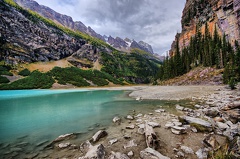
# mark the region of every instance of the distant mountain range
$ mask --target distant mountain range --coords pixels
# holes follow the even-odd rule
[[[89,25],[88,27],[80,21],[73,21],[72,17],[65,15],[59,13],[48,7],[43,5],[39,5],[36,1],[32,0],[14,0],[17,4],[26,9],[29,9],[34,11],[38,13],[44,17],[52,20],[57,23],[59,23],[62,25],[71,29],[80,31],[89,35],[93,37],[95,37],[109,44],[113,47],[121,51],[126,51],[126,52],[130,51],[131,48],[137,48],[152,54],[154,54],[153,50],[151,45],[147,43],[142,41],[136,42],[135,40],[131,40],[128,38],[123,39],[119,37],[113,38],[110,34],[110,36],[103,35],[96,33]]]

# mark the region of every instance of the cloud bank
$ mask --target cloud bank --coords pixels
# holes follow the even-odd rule
[[[142,40],[152,45],[154,52],[161,54],[169,50],[176,33],[181,31],[181,17],[183,8],[185,4],[186,0],[117,0],[53,0],[49,1],[43,0],[35,0],[40,4],[47,6],[58,12],[62,14],[68,15],[72,17],[74,21],[79,21],[83,22],[86,26],[90,26],[98,33],[104,35],[110,35],[114,37],[120,37],[124,39],[126,37],[138,41]]]

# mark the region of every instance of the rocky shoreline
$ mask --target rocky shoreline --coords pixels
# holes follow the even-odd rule
[[[240,125],[239,121],[240,115],[240,86],[235,90],[230,90],[228,87],[211,87],[211,91],[206,92],[205,88],[202,88],[206,93],[201,96],[196,92],[191,94],[192,108],[177,104],[175,107],[178,115],[167,112],[164,108],[160,106],[150,112],[144,114],[135,109],[124,117],[113,117],[113,125],[105,129],[100,129],[88,140],[82,143],[75,143],[74,140],[79,134],[73,133],[60,136],[50,143],[43,143],[45,149],[35,153],[29,154],[24,158],[56,158],[101,159],[159,159],[178,158],[201,159],[225,155],[225,157],[240,158]],[[148,98],[146,96],[150,94],[159,99],[163,99],[156,95],[159,90],[155,87],[137,87],[130,95],[140,101]],[[172,94],[168,94],[169,97],[180,92],[176,91]],[[169,89],[165,92],[171,92],[172,87],[168,87]],[[184,91],[186,91],[186,87],[179,87]],[[149,93],[149,89],[155,89],[155,91]],[[177,95],[178,100],[183,99]],[[5,158],[15,158],[7,156]],[[174,98],[168,98],[171,100]]]

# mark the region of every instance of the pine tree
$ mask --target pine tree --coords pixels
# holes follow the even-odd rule
[[[226,66],[227,62],[227,43],[226,36],[224,33],[223,37],[222,46],[222,56],[221,61],[222,59],[221,63],[223,64],[223,67]]]
[[[180,51],[179,46],[179,37],[177,37],[176,46],[176,55],[174,57],[174,62],[176,66],[176,76],[178,76],[183,74],[183,69],[182,64]]]
[[[235,56],[236,70],[236,74],[238,75],[236,75],[239,82],[240,80],[240,47],[238,43],[238,41],[235,41],[236,56]]]

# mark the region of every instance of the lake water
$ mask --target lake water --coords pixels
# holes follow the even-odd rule
[[[8,143],[13,144],[19,142],[26,142],[33,145],[43,141],[50,141],[63,134],[69,133],[88,132],[91,130],[97,132],[93,128],[108,127],[112,122],[112,118],[117,115],[123,117],[133,110],[137,110],[142,112],[152,110],[160,106],[167,106],[169,110],[173,108],[168,106],[175,104],[173,103],[158,101],[137,101],[128,97],[128,91],[114,91],[100,90],[96,91],[82,90],[19,90],[17,91],[0,91],[0,147]]]

